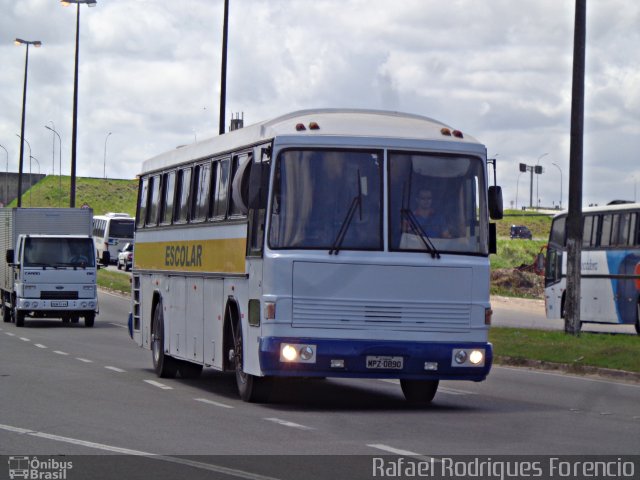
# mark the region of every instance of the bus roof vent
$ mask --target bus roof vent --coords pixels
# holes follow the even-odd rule
[[[106,216],[114,218],[119,217],[124,218],[128,218],[131,216],[127,213],[121,213],[109,212],[104,215]]]

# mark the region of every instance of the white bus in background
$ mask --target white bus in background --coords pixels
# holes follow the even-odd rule
[[[98,261],[105,265],[117,262],[118,252],[123,249],[126,244],[134,241],[135,219],[128,214],[124,213],[110,213],[103,215],[93,217],[93,234],[95,242]]]
[[[633,325],[640,335],[640,203],[613,202],[605,206],[584,208],[582,212],[583,234],[581,251],[580,304],[580,320],[584,323],[619,324]],[[566,225],[568,212],[562,212],[553,218],[547,250],[545,278],[545,305],[547,319],[559,319],[565,317],[565,307],[567,282]]]
[[[365,110],[309,110],[289,114],[162,154],[145,162],[140,176],[130,332],[136,343],[151,350],[155,372],[162,377],[198,375],[204,366],[235,373],[239,396],[246,401],[265,400],[275,377],[398,378],[407,401],[430,403],[441,380],[485,380],[492,363],[492,348],[487,338],[492,314],[489,298],[489,254],[495,251],[495,226],[488,217],[502,218],[501,187],[488,187],[486,147],[465,134],[424,116]],[[446,234],[429,234],[414,213],[418,194],[428,190],[447,227]]]

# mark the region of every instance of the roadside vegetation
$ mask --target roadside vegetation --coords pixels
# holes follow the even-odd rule
[[[112,271],[100,268],[97,275],[97,283],[99,287],[128,296],[131,292],[131,275],[118,271]]]
[[[572,372],[579,373],[589,373],[588,367],[594,367],[621,370],[640,373],[640,358],[637,353],[640,339],[636,335],[592,333],[583,333],[578,337],[566,334],[560,331],[543,331],[537,330],[494,327],[490,330],[489,339],[493,345],[497,363],[507,363],[513,365],[522,365],[529,364],[532,359],[539,362],[538,366],[551,365],[560,365]]]

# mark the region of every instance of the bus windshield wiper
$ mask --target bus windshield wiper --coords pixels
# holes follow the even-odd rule
[[[358,193],[352,200],[350,206],[329,252],[330,255],[337,255],[343,242],[356,210],[358,208],[360,220],[362,220],[362,196],[360,170],[357,171],[357,181]]]
[[[430,238],[415,217],[414,213],[410,210],[402,207],[401,212],[401,218],[405,218],[408,222],[411,229],[413,233],[419,237],[425,246],[428,253],[430,253],[432,258],[440,258],[440,254],[433,243]]]

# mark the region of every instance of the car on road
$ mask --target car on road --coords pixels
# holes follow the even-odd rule
[[[124,245],[126,246],[121,250],[119,250],[117,260],[117,268],[119,271],[122,267],[126,271],[131,270],[133,261],[133,255],[134,243],[131,242]]]
[[[528,227],[520,225],[512,225],[510,229],[510,239],[527,239],[532,240],[532,233]]]

